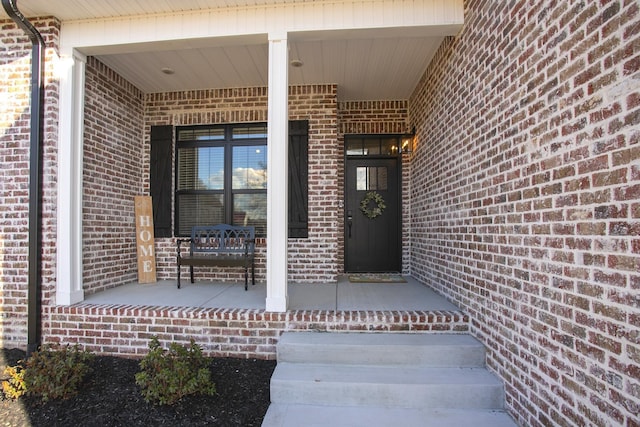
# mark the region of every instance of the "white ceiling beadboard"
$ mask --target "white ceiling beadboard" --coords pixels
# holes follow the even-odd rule
[[[463,23],[463,0],[369,0],[365,1],[261,0],[17,0],[18,9],[26,16],[54,16],[62,21],[61,50],[67,53],[72,49],[95,56],[146,93],[211,88],[266,86],[268,79],[268,33],[287,32],[289,41],[289,60],[299,59],[304,66],[289,68],[289,84],[337,84],[339,100],[407,99],[445,36],[457,34]],[[174,69],[174,74],[168,75],[161,72],[164,67]]]

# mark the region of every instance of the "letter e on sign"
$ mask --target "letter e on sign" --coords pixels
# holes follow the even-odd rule
[[[154,246],[152,200],[150,196],[135,196],[136,241],[137,248],[138,274],[138,283],[152,283],[156,282],[156,267]]]

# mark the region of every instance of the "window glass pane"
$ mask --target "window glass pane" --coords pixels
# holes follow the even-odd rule
[[[201,126],[188,126],[176,129],[176,180],[175,195],[176,235],[189,235],[193,225],[212,225],[221,223],[254,225],[259,236],[264,236],[266,232],[267,144],[267,123],[236,124]]]
[[[178,153],[177,190],[220,190],[224,189],[224,147],[196,147],[194,148],[179,148]]]
[[[356,170],[356,190],[359,191],[366,191],[368,190],[367,179],[367,167],[357,167]]]
[[[358,138],[357,139],[353,138],[347,141],[347,148],[346,146],[347,155],[362,155],[364,154],[362,144],[362,140]]]
[[[364,154],[367,155],[377,155],[381,154],[380,151],[380,143],[379,139],[375,138],[377,139],[368,139],[364,141]]]
[[[262,124],[257,125],[237,126],[233,128],[232,138],[235,139],[266,138],[267,138],[267,126]]]
[[[398,155],[399,139],[397,138],[385,138],[381,140],[382,146],[382,150],[383,154],[388,155]]]
[[[356,167],[356,190],[360,191],[379,190],[383,191],[388,189],[388,174],[387,167]]]
[[[232,154],[233,161],[232,162],[233,175],[232,184],[233,189],[267,189],[267,145],[256,145],[254,146],[234,146]]]
[[[376,167],[376,190],[380,190],[383,191],[388,189],[388,183],[387,185],[388,176],[387,167]]]
[[[266,236],[267,202],[267,197],[266,192],[257,194],[234,194],[233,199],[233,225],[246,226],[255,226],[256,235],[262,236]]]
[[[188,129],[184,129],[178,130],[177,141],[199,141],[220,140],[224,140],[224,128],[208,128],[204,128]]]
[[[399,155],[401,137],[397,136],[376,136],[354,137],[350,136],[345,138],[345,145],[346,155],[351,156],[374,156],[378,155],[389,156],[395,156]]]
[[[224,207],[222,194],[181,194],[176,197],[178,197],[179,221],[180,221],[178,235],[190,235],[192,227],[198,225],[214,225],[224,223]]]

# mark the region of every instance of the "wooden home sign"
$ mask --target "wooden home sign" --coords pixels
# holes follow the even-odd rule
[[[135,196],[136,243],[137,247],[138,273],[138,283],[152,283],[156,282],[156,267],[154,245],[154,234],[152,200],[150,196]]]

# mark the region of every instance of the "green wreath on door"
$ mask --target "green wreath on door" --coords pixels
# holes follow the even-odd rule
[[[360,210],[366,217],[370,219],[374,219],[382,214],[386,207],[385,202],[383,198],[378,192],[374,191],[368,191],[360,203]]]

